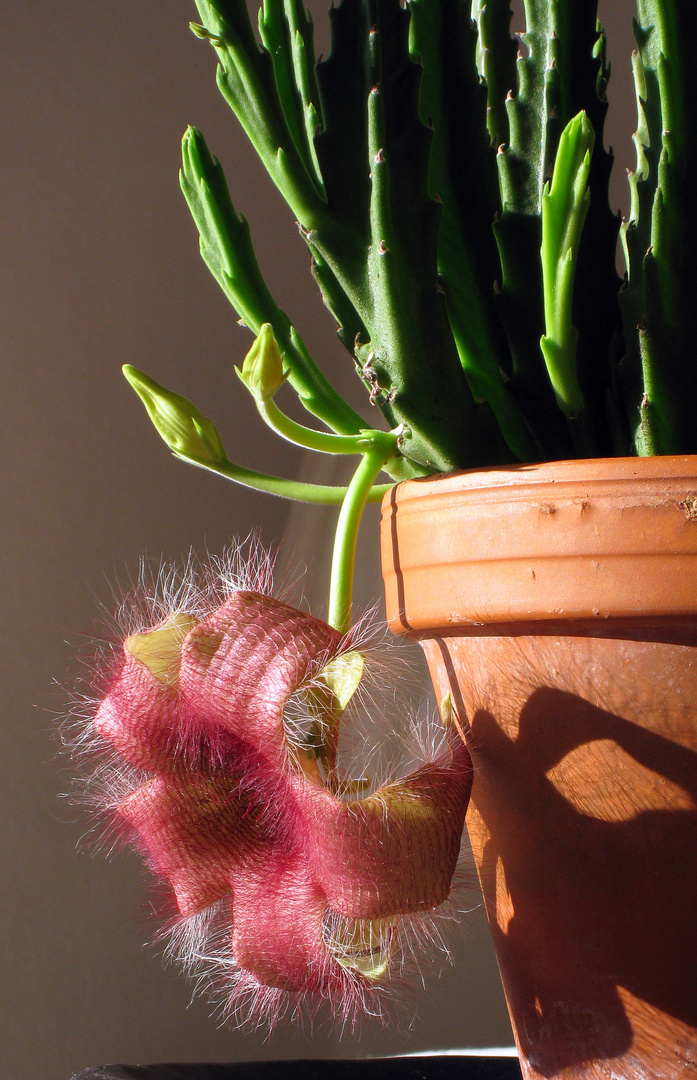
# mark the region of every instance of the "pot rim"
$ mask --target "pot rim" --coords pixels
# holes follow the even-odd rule
[[[613,620],[697,617],[697,454],[643,458],[584,459],[472,470],[404,482],[389,491],[383,500],[382,553],[388,624],[395,633],[452,632],[458,628],[514,626],[523,623],[607,622]]]

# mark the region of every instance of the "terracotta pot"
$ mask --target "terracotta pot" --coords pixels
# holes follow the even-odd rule
[[[385,496],[381,546],[390,629],[422,641],[439,700],[450,691],[475,763],[475,779],[468,826],[525,1077],[602,1078],[609,1080],[684,1080],[697,1074],[697,457],[566,462],[465,473],[403,484]]]

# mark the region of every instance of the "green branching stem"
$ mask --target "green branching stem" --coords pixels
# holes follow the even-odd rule
[[[357,536],[363,509],[371,493],[377,490],[374,486],[375,479],[385,464],[385,449],[373,448],[364,455],[349,485],[339,514],[333,551],[327,622],[340,632],[345,633],[349,630],[351,623],[352,591]]]
[[[697,368],[694,364],[694,337],[687,313],[690,309],[697,286],[697,271],[693,254],[697,232],[692,207],[697,155],[691,129],[695,97],[693,67],[689,53],[697,31],[697,9],[694,4],[673,3],[668,0],[638,0],[634,30],[638,48],[634,61],[638,119],[636,135],[637,168],[630,176],[632,203],[623,238],[628,265],[628,283],[621,300],[627,346],[623,366],[623,387],[638,454],[692,452],[696,445],[693,404],[697,390]]]
[[[234,464],[228,458],[215,425],[188,399],[171,391],[131,365],[124,365],[123,373],[145,407],[151,421],[160,436],[175,456],[182,460],[252,488],[295,500],[313,503],[336,505],[342,502],[348,491],[346,487],[314,485],[269,475]],[[375,438],[368,444],[373,453],[380,454],[384,464],[395,453],[399,431],[391,433],[383,432],[367,433]],[[390,485],[386,485],[367,496],[371,501],[380,499]],[[356,436],[352,452],[361,452],[361,436]],[[300,431],[309,431],[296,425]]]
[[[476,21],[479,30],[478,57],[478,68],[486,84],[487,98],[487,126],[491,142],[495,148],[508,143],[510,133],[506,102],[509,93],[515,93],[518,82],[516,67],[517,44],[510,34],[510,23],[512,15],[509,0],[474,0],[472,7],[472,16]]]
[[[440,208],[428,194],[428,169],[432,134],[419,117],[419,69],[408,54],[408,16],[396,3],[374,3],[374,24],[369,36],[373,83],[367,101],[367,145],[371,182],[369,208],[370,240],[366,270],[370,306],[363,317],[371,338],[356,353],[392,426],[403,422],[411,433],[406,454],[432,471],[442,471],[487,460],[487,442],[498,438],[478,413],[462,371],[448,318],[444,295],[438,284],[437,243]]]
[[[273,399],[257,400],[257,408],[263,420],[274,432],[289,442],[304,448],[331,454],[363,454],[373,449],[385,451],[384,461],[394,454],[401,429],[391,432],[373,429],[364,429],[356,436],[344,436],[318,431],[296,423],[280,410]]]
[[[342,505],[350,491],[350,486],[321,485],[291,480],[251,470],[233,463],[226,459],[213,462],[174,452],[174,456],[185,462],[207,470],[234,482],[253,489],[296,501],[321,505]],[[392,484],[371,485],[364,498],[364,502],[372,503],[380,502]]]
[[[432,125],[433,136],[429,166],[429,190],[443,202],[438,238],[437,267],[446,298],[449,321],[460,360],[475,399],[488,401],[512,454],[522,460],[534,460],[540,451],[516,402],[507,392],[503,373],[510,364],[510,355],[495,308],[493,283],[502,276],[492,225],[501,210],[495,156],[487,131],[487,92],[476,66],[477,33],[464,6],[456,0],[411,0],[410,52],[424,66],[419,98],[422,122]],[[515,43],[507,39],[512,48],[511,71],[501,73],[504,81],[515,78]],[[502,21],[507,32],[508,20],[494,9],[492,19]],[[491,101],[499,84],[489,87]]]
[[[313,142],[321,111],[314,69],[315,63],[312,20],[302,0],[265,0],[258,19],[261,41],[271,57],[280,100],[293,141],[316,185],[319,192],[324,196],[324,188]]]

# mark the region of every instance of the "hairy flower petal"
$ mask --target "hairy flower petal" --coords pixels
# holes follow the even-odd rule
[[[134,656],[126,654],[118,674],[98,709],[93,722],[95,732],[110,743],[120,756],[133,767],[162,772],[170,767],[178,748],[183,708],[181,699],[173,688],[166,685]]]
[[[307,846],[317,879],[321,884],[333,911],[359,919],[374,919],[433,908],[447,900],[457,859],[472,782],[471,758],[458,736],[451,734],[448,745],[450,761],[430,762],[400,781],[384,787],[362,800],[340,801],[329,791],[296,777],[292,786],[306,827]]]
[[[259,809],[249,799],[241,799],[225,777],[178,776],[175,781],[172,777],[159,777],[141,786],[119,805],[117,812],[122,819],[134,828],[149,863],[173,888],[181,915],[188,918],[229,894],[235,868],[269,840],[257,827]]]
[[[323,974],[328,955],[322,935],[323,920],[327,905],[326,896],[314,876],[301,850],[289,851],[273,850],[250,866],[244,881],[237,883],[233,893],[233,927],[232,950],[238,964],[257,978],[260,983],[289,991],[321,992],[324,983]]]
[[[317,669],[323,658],[329,659],[339,650],[342,639],[338,632],[319,620],[267,596],[240,591],[191,631],[183,643],[179,683],[187,702],[202,717],[250,742],[273,762],[280,765],[286,756],[286,741],[283,723],[283,708],[291,694]]]

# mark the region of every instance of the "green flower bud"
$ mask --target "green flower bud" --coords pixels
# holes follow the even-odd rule
[[[239,376],[257,401],[263,402],[272,398],[288,377],[289,371],[284,372],[281,355],[270,324],[266,323],[261,326],[258,336],[246,356],[241,370],[236,369]]]
[[[185,398],[168,390],[131,365],[123,365],[123,374],[141,399],[153,424],[164,441],[175,454],[207,464],[220,464],[226,462],[227,458],[217,430],[211,421],[203,416],[197,408]]]

